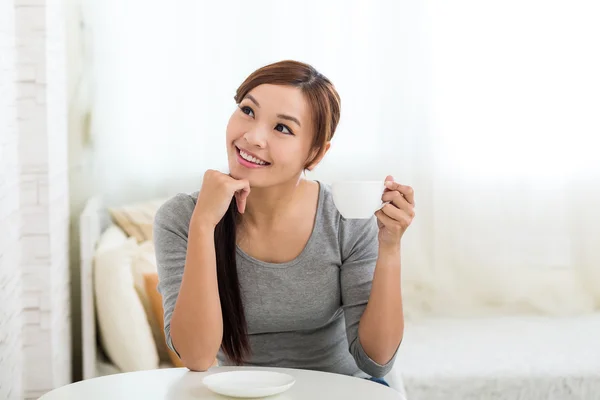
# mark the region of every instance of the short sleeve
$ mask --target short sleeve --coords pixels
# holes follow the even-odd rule
[[[341,218],[339,231],[342,254],[342,262],[340,275],[342,302],[346,324],[346,330],[349,346],[349,350],[358,366],[365,373],[373,377],[383,377],[392,369],[396,355],[385,365],[378,364],[367,355],[358,338],[358,329],[360,320],[368,302],[371,290],[373,277],[378,255],[378,230],[376,218],[365,219],[356,219],[348,220]]]
[[[179,194],[169,200],[160,207],[155,216],[153,228],[153,238],[155,249],[159,282],[158,290],[162,297],[164,316],[164,326],[166,342],[170,349],[177,353],[172,343],[170,332],[171,319],[180,289],[184,271],[187,249],[189,225],[195,205],[193,198],[186,194]]]

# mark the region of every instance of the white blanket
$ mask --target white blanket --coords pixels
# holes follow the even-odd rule
[[[399,351],[397,362],[403,378],[408,400],[510,400],[593,400],[600,399],[600,313],[586,316],[563,318],[535,317],[503,317],[468,319],[432,319],[415,322],[407,322],[404,340]]]

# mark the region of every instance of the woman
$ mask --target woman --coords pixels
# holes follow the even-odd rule
[[[400,278],[400,245],[402,236],[414,216],[414,201],[412,188],[395,183],[388,175],[382,201],[388,203],[369,220],[347,220],[341,217],[333,203],[329,186],[302,178],[303,171],[313,169],[327,152],[340,117],[340,98],[331,82],[309,65],[292,61],[284,61],[263,67],[249,76],[238,89],[235,98],[238,107],[229,120],[226,137],[230,175],[210,170],[205,173],[200,192],[191,195],[180,194],[166,202],[156,214],[154,236],[160,281],[159,289],[163,297],[166,336],[169,347],[176,351],[188,369],[203,371],[211,366],[216,356],[221,365],[254,365],[311,369],[378,379],[391,370],[403,333],[403,317]]]

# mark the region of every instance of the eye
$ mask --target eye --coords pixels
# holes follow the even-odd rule
[[[245,114],[251,116],[249,117],[254,117],[254,112],[252,108],[248,106],[239,106],[240,110]]]
[[[281,124],[277,124],[275,128],[275,130],[276,130],[285,134],[292,135],[293,135],[293,132],[285,125]]]

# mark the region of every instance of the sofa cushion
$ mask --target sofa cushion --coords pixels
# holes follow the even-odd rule
[[[134,258],[139,250],[135,238],[126,239],[119,244],[114,238],[114,230],[102,236],[94,260],[94,288],[99,331],[102,346],[111,361],[123,372],[130,372],[158,368],[159,360],[156,347],[150,326],[142,304],[135,290],[131,266]]]

